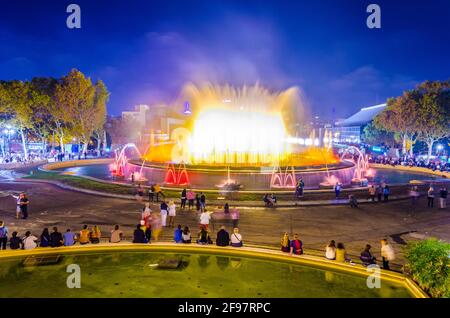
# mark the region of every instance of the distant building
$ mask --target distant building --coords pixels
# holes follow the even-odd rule
[[[122,114],[122,119],[125,120],[134,120],[144,126],[147,121],[148,112],[150,108],[148,105],[137,105],[134,107],[134,111],[123,111]]]
[[[335,126],[333,129],[334,141],[335,143],[350,144],[357,144],[361,143],[363,131],[366,126],[373,121],[376,115],[383,111],[386,107],[386,103],[377,105],[363,108],[358,112],[346,119],[341,121],[336,122]]]

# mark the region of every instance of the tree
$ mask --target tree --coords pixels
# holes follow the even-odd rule
[[[28,159],[27,139],[27,132],[33,127],[32,118],[32,98],[31,96],[32,92],[30,82],[15,81],[3,82],[2,87],[3,85],[1,101],[3,111],[7,113],[10,117],[10,121],[16,128],[21,136],[23,151],[25,159]]]
[[[93,85],[91,79],[86,77],[80,71],[73,69],[68,75],[62,78],[60,83],[56,86],[55,96],[56,104],[64,108],[65,115],[62,122],[71,123],[65,127],[69,127],[73,135],[77,137],[79,141],[83,143],[83,152],[86,152],[91,137],[95,131],[103,127],[106,115],[106,104],[109,94],[104,84],[100,81]]]
[[[365,128],[364,126],[363,135],[363,141],[370,144],[384,144],[390,146],[394,146],[396,141],[395,134],[391,132],[385,130],[379,129],[372,123],[369,123]]]
[[[409,140],[411,145],[410,152],[412,156],[412,146],[417,138],[416,129],[416,121],[417,113],[415,110],[415,105],[408,98],[406,91],[403,95],[396,98],[389,98],[387,102],[387,107],[374,118],[373,124],[377,129],[399,134],[402,142],[402,154],[407,154],[407,144]]]
[[[94,135],[97,141],[97,148],[99,152],[100,146],[103,142],[103,151],[106,147],[106,134],[105,127],[107,112],[106,104],[109,99],[109,93],[103,81],[99,80],[95,86],[96,91],[94,101],[94,106],[96,110],[95,115],[95,122]]]
[[[416,119],[416,127],[419,139],[427,144],[428,150],[427,160],[429,161],[432,154],[432,150],[434,143],[450,135],[450,81],[445,82],[435,81],[434,82],[426,81],[419,85],[412,91],[408,93],[409,100],[415,105],[417,114]]]
[[[53,78],[33,78],[31,82],[32,111],[33,109],[32,117],[33,127],[32,129],[44,145],[44,150],[46,150],[46,145],[50,135],[56,128],[50,109],[51,110],[52,97],[56,88],[57,80]]]

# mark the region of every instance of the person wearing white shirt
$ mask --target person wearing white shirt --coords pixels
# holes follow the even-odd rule
[[[326,247],[325,257],[329,260],[335,260],[336,258],[336,248],[335,241],[333,240],[331,240],[329,244]]]
[[[208,230],[209,223],[211,218],[210,214],[204,210],[201,214],[200,217],[200,226],[206,228],[204,229]]]
[[[176,206],[174,202],[175,201],[170,201],[169,204],[168,208],[169,222],[169,227],[174,227],[174,221],[176,214]]]
[[[239,232],[238,228],[234,228],[233,233],[230,238],[231,244],[231,246],[236,247],[241,247],[243,246],[242,237],[240,233]]]
[[[389,261],[391,261],[395,259],[395,256],[394,251],[392,247],[388,242],[387,239],[382,239],[381,242],[381,253],[383,264],[383,268],[387,270],[389,270]]]
[[[22,239],[23,245],[23,249],[27,250],[29,249],[33,249],[37,247],[37,237],[33,236],[30,231],[27,231],[24,238]]]

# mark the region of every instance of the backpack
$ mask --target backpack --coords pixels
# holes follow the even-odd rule
[[[2,238],[6,237],[7,233],[6,227],[4,226],[0,228],[0,238]]]

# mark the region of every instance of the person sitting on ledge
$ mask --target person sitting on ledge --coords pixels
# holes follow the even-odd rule
[[[230,237],[228,232],[226,231],[224,226],[223,225],[219,231],[218,230],[216,241],[216,245],[219,246],[229,246],[230,244]]]
[[[134,232],[133,239],[133,243],[145,243],[145,239],[146,240],[144,231],[141,228],[141,224],[139,224],[136,226],[136,230]]]
[[[303,246],[302,242],[299,238],[298,234],[294,234],[294,239],[290,241],[290,255],[294,254],[299,255],[303,254]]]
[[[181,243],[182,241],[182,233],[183,233],[181,225],[178,225],[177,229],[174,232],[174,241],[177,243]]]
[[[206,230],[203,226],[199,232],[199,234],[197,242],[199,244],[205,245],[206,244],[211,244],[213,243],[211,239],[207,230]]]
[[[336,248],[335,241],[333,240],[331,240],[329,244],[326,246],[325,257],[329,260],[335,260],[336,258]]]
[[[191,236],[190,231],[188,226],[185,226],[185,227],[182,234],[182,243],[191,243]]]
[[[238,228],[234,228],[233,233],[231,236],[231,246],[236,247],[243,247],[242,236],[239,232]]]
[[[285,232],[281,240],[281,251],[286,253],[290,252],[290,243],[289,236],[287,232]]]
[[[10,247],[10,249],[14,250],[16,249],[20,249],[22,244],[22,240],[17,236],[18,234],[15,230],[12,234],[12,236],[9,241]]]
[[[373,256],[372,255],[370,251],[371,247],[371,245],[369,244],[367,244],[363,252],[361,252],[360,259],[362,262],[364,266],[368,266],[372,264],[376,264],[376,258]]]

